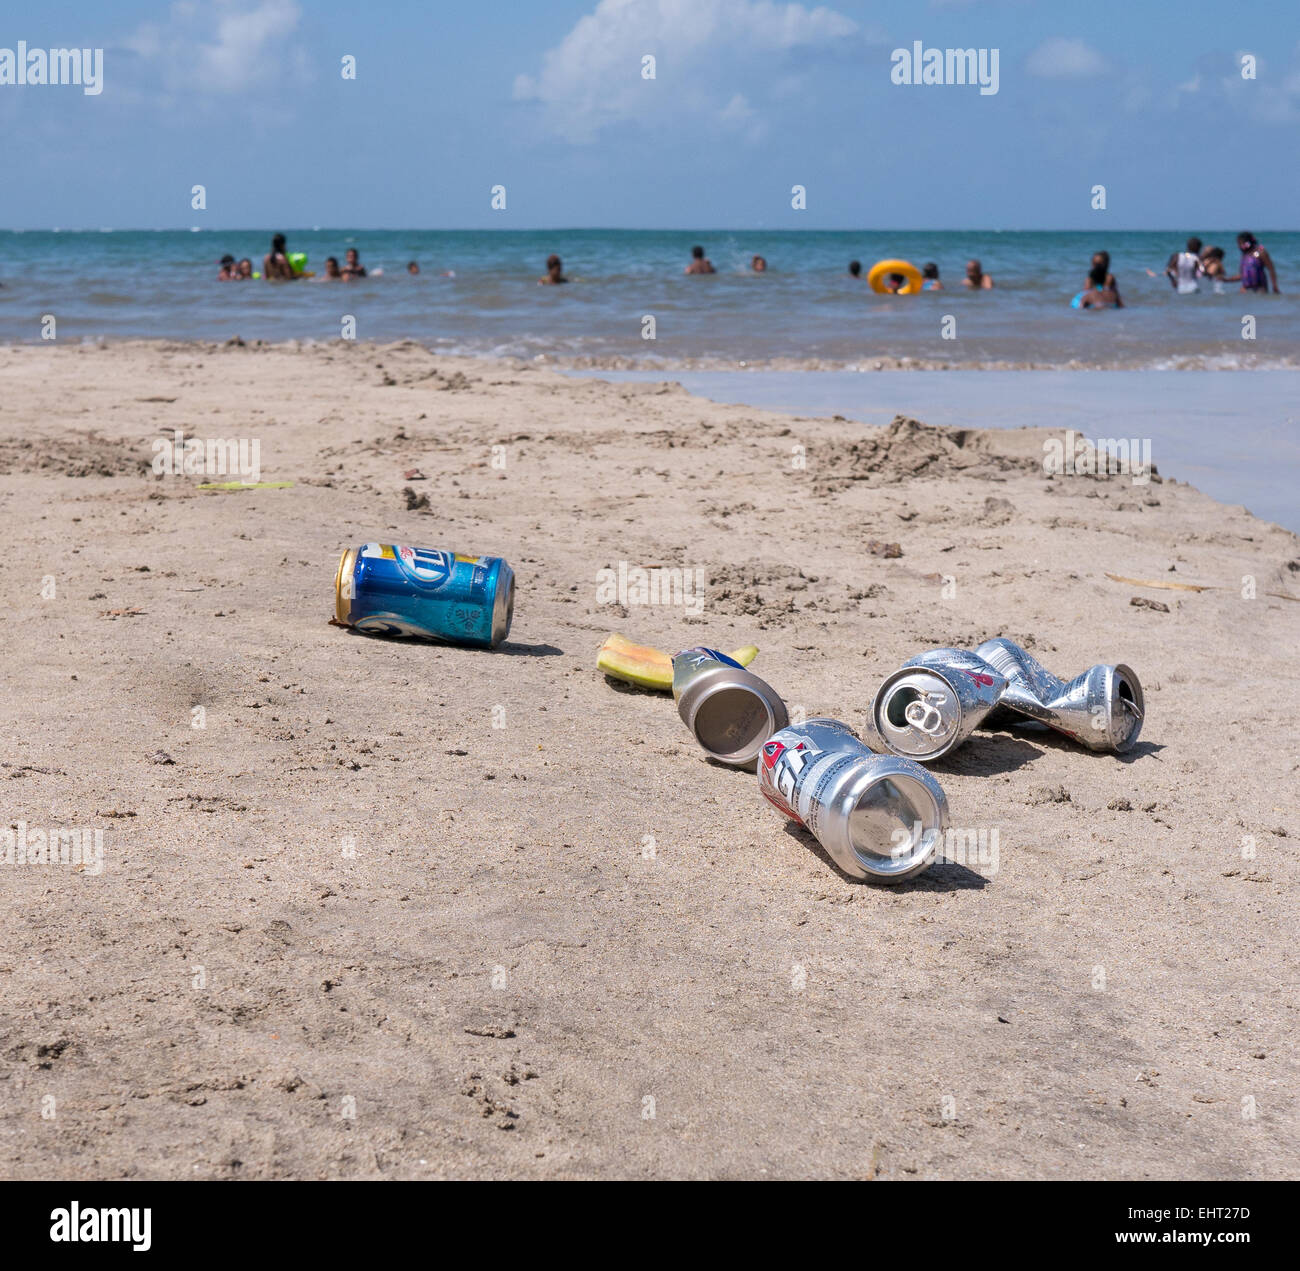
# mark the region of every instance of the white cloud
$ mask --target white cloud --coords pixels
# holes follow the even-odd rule
[[[1220,52],[1205,55],[1198,60],[1192,77],[1167,94],[1165,104],[1167,108],[1205,115],[1238,115],[1257,123],[1268,125],[1293,125],[1300,120],[1300,45],[1299,41],[1292,49],[1274,52],[1267,58],[1244,49],[1228,54]],[[1242,77],[1243,59],[1249,55],[1255,58],[1255,78],[1246,79]]]
[[[1104,57],[1082,39],[1061,37],[1050,37],[1029,54],[1025,67],[1031,75],[1047,78],[1068,78],[1102,74],[1110,69]]]
[[[539,104],[547,123],[572,141],[591,140],[604,125],[649,115],[659,122],[670,112],[685,109],[734,124],[753,117],[754,104],[719,72],[742,65],[752,70],[753,64],[789,53],[831,48],[848,38],[864,36],[858,23],[831,8],[765,0],[600,0],[593,13],[581,18],[560,43],[545,53],[537,75],[520,74],[513,83],[515,100]],[[642,59],[649,54],[656,59],[656,80],[642,78]]]
[[[120,43],[148,63],[158,63],[166,88],[177,91],[235,94],[282,76],[286,65],[300,71],[302,62],[292,47],[292,37],[302,13],[295,0],[261,0],[250,7],[231,0],[211,0],[210,4],[191,0],[179,0],[170,7],[166,22],[145,22]]]

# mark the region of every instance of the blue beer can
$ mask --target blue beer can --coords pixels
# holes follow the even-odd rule
[[[366,633],[426,639],[486,648],[495,647],[506,638],[512,622],[515,586],[513,570],[503,559],[485,556],[476,558],[449,551],[388,544],[369,543],[343,552],[336,577],[336,622]]]

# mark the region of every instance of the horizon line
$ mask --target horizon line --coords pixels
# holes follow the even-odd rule
[[[742,227],[667,227],[602,225],[586,226],[395,226],[324,225],[320,226],[286,226],[274,231],[262,226],[197,227],[193,226],[147,227],[143,226],[0,226],[0,233],[139,233],[304,234],[357,232],[368,233],[592,233],[598,232],[708,234],[816,233],[909,234],[944,233],[996,234],[1011,233],[1129,233],[1188,234],[1187,227],[1146,227],[1124,226],[1100,230],[1061,226],[1053,227],[936,227],[816,227],[804,229],[776,226]],[[1300,229],[1261,227],[1250,231],[1258,234],[1297,233]],[[1235,234],[1242,231],[1213,226],[1201,228],[1195,232]]]

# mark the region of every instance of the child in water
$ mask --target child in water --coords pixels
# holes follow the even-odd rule
[[[1104,271],[1104,290],[1113,291],[1118,297],[1118,287],[1114,276],[1110,271],[1110,253],[1106,251],[1099,251],[1094,253],[1091,259],[1090,269],[1094,271],[1099,268]],[[1090,273],[1082,288],[1085,292],[1092,287],[1092,273]]]
[[[1204,249],[1201,255],[1201,267],[1203,275],[1221,286],[1226,277],[1226,270],[1223,262],[1225,253],[1221,247],[1211,246]]]
[[[1113,285],[1113,278],[1109,278],[1106,264],[1099,263],[1093,266],[1088,279],[1088,289],[1084,291],[1080,300],[1080,307],[1085,309],[1122,308],[1123,303]]]
[[[538,279],[539,285],[556,285],[568,283],[568,279],[563,275],[561,258],[557,254],[553,254],[548,257],[546,264],[547,268],[547,275]]]

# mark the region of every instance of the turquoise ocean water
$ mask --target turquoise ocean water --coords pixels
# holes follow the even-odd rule
[[[1192,228],[1162,233],[743,231],[406,231],[285,229],[290,250],[306,251],[311,269],[355,246],[367,266],[384,274],[355,283],[217,284],[217,260],[226,252],[260,263],[272,231],[0,231],[0,343],[36,342],[46,313],[55,315],[60,341],[146,337],[323,341],[339,338],[344,315],[352,315],[360,340],[413,339],[442,352],[551,359],[573,367],[669,369],[846,369],[884,367],[1143,369],[1300,369],[1300,233],[1256,231],[1278,265],[1283,295],[1243,295],[1235,285],[1183,297],[1144,269],[1160,270],[1190,232],[1224,248],[1230,273],[1236,271],[1235,229]],[[916,297],[880,297],[847,275],[847,263],[895,257],[938,264],[948,290]],[[1101,313],[1073,311],[1068,301],[1083,285],[1091,252],[1107,249],[1128,308]],[[965,261],[976,255],[998,284],[993,292],[970,293],[959,287]],[[695,242],[703,244],[720,273],[714,277],[684,278],[681,271]],[[572,286],[551,289],[535,285],[550,252],[560,253]],[[754,252],[766,256],[770,270],[760,277],[747,269]],[[1246,316],[1253,317],[1255,340],[1241,338]],[[411,258],[422,266],[418,278],[405,272]],[[643,338],[653,317],[655,340]]]

